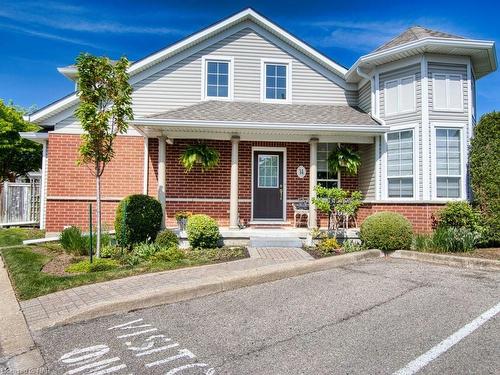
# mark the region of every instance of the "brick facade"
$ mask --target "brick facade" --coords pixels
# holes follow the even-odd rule
[[[220,162],[218,167],[212,171],[202,172],[198,167],[187,174],[179,162],[179,156],[186,146],[197,140],[188,140],[176,139],[173,145],[166,145],[167,155],[166,171],[167,225],[175,225],[174,215],[176,211],[187,210],[196,213],[204,213],[216,218],[221,226],[228,226],[229,216],[231,142],[207,140],[206,143],[216,148],[220,153]],[[76,225],[87,230],[88,222],[88,204],[95,195],[95,180],[87,167],[76,165],[80,140],[79,135],[66,135],[50,133],[49,138],[48,194],[46,222],[47,232],[60,231],[65,225]],[[112,229],[115,209],[119,200],[127,195],[143,193],[144,165],[144,146],[142,137],[118,136],[115,145],[116,155],[112,162],[108,164],[102,178],[103,222]],[[251,220],[252,160],[252,147],[275,147],[286,148],[287,184],[287,221],[293,221],[292,200],[308,196],[309,176],[301,179],[296,174],[297,166],[304,165],[309,173],[309,144],[290,142],[257,142],[241,141],[239,145],[239,213],[242,220],[247,223]],[[432,214],[442,205],[434,204],[397,204],[367,203],[360,210],[358,224],[371,213],[386,210],[400,212],[409,218],[417,232],[427,232],[431,230]],[[158,139],[150,139],[148,159],[148,194],[154,197],[157,193],[158,167]],[[358,187],[358,176],[341,176],[341,187],[355,191]],[[326,217],[319,215],[319,224],[326,225]]]

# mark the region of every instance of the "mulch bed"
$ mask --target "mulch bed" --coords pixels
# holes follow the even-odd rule
[[[307,247],[302,248],[311,255],[314,259],[318,259],[327,257],[339,255],[343,254],[343,251],[341,250],[337,250],[336,252],[332,253],[326,255],[322,252],[316,247],[311,247],[305,246]]]
[[[477,249],[471,252],[461,253],[447,253],[445,254],[452,255],[463,257],[469,257],[494,260],[500,261],[500,248],[485,248],[483,249]]]
[[[46,248],[42,247],[32,248],[32,251],[40,254],[52,257],[50,261],[44,265],[41,271],[53,275],[57,276],[61,276],[74,275],[69,273],[65,272],[65,270],[71,263],[77,262],[86,258],[86,257],[75,256],[67,253],[63,251],[58,251],[50,250]]]

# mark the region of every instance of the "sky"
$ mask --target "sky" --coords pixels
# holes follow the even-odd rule
[[[248,1],[193,1],[189,0],[175,1],[90,1],[77,2],[57,0],[36,1],[32,0],[0,1],[0,98],[26,108],[34,106],[40,108],[72,92],[75,85],[55,69],[72,64],[79,53],[84,52],[116,58],[127,56],[132,62],[165,47],[205,27],[247,7],[251,7],[340,64],[349,67],[362,55],[369,52],[411,26],[418,25],[472,38],[500,41],[500,28],[498,24],[499,2],[478,0],[441,2],[436,0],[404,1],[334,1],[330,0]],[[478,115],[500,109],[500,72],[496,71],[477,82]]]

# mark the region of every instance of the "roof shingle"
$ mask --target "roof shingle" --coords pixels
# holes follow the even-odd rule
[[[174,120],[227,121],[255,123],[269,123],[325,124],[366,125],[380,125],[369,114],[364,112],[358,107],[331,105],[276,104],[272,103],[225,101],[207,101],[197,104],[148,116],[150,118]]]
[[[405,31],[388,42],[377,48],[374,52],[377,52],[388,49],[411,42],[415,41],[429,37],[441,38],[446,39],[464,39],[463,37],[443,32],[433,30],[419,26],[414,26],[409,28]]]

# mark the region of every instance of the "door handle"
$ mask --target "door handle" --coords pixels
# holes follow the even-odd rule
[[[280,185],[279,186],[280,200],[283,200],[283,187],[284,186]]]

